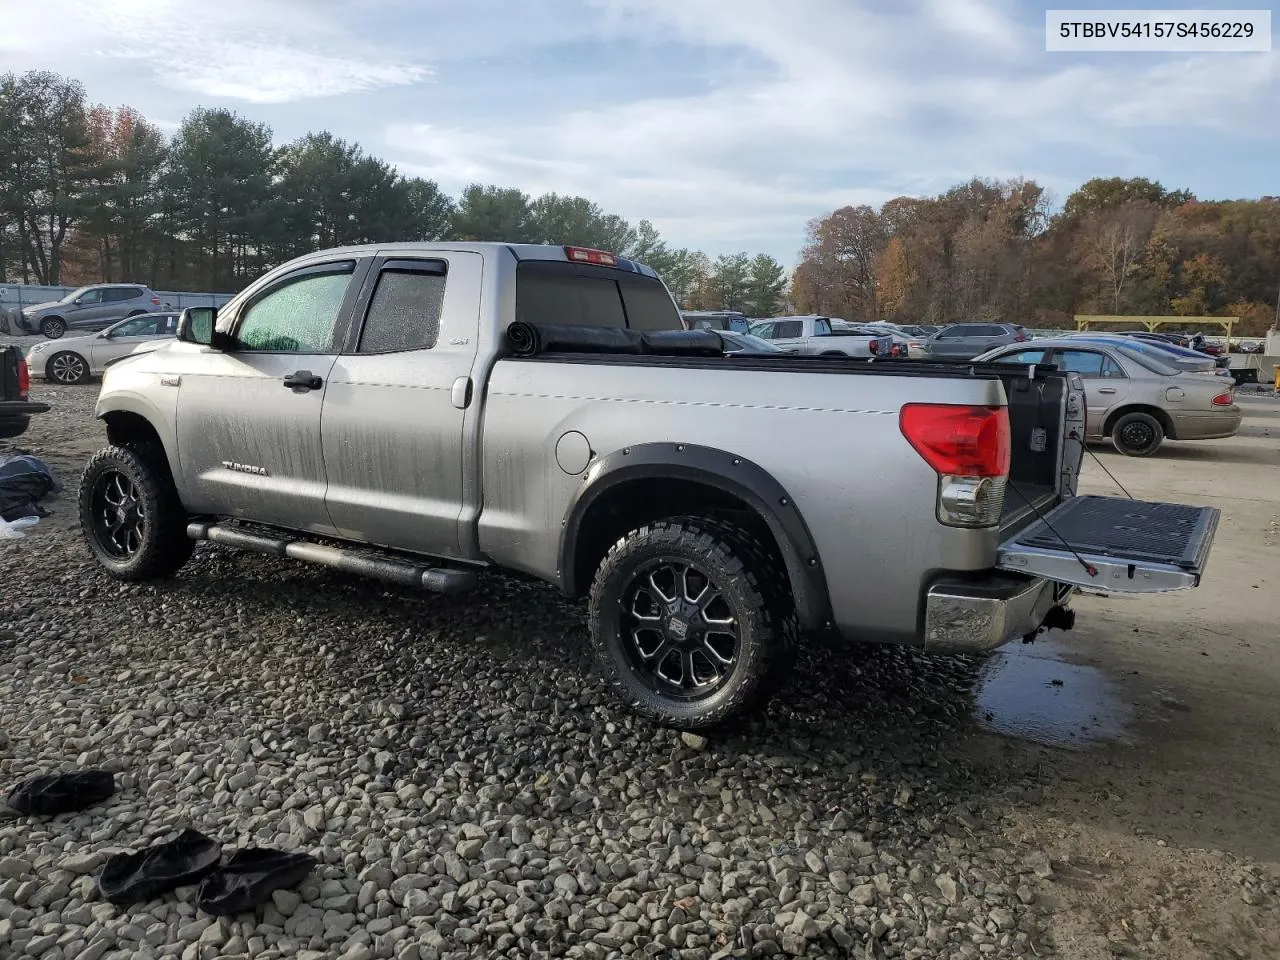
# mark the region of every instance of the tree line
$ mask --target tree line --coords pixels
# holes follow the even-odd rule
[[[875,209],[869,206],[844,207],[809,223],[808,240],[793,278],[791,297],[797,311],[826,313],[851,319],[943,324],[966,320],[1017,322],[1040,327],[1069,327],[1075,314],[1114,315],[1238,316],[1241,335],[1260,335],[1280,316],[1280,197],[1267,196],[1257,200],[1200,201],[1187,190],[1172,190],[1145,178],[1095,178],[1071,193],[1059,211],[1052,211],[1045,190],[1032,180],[972,180],[931,198],[897,197]]]
[[[671,247],[647,219],[634,224],[585,198],[552,193],[533,197],[517,189],[473,183],[455,199],[429,179],[402,176],[392,165],[327,132],[310,133],[284,146],[275,147],[271,129],[224,109],[195,109],[170,138],[133,108],[91,105],[80,82],[46,71],[0,75],[0,282],[57,284],[129,280],[159,289],[234,292],[273,266],[312,250],[353,243],[448,239],[571,244],[608,250],[646,262],[659,272],[683,307],[693,309],[733,308],[758,317],[776,314],[782,307],[788,277],[782,264],[767,254],[740,253],[711,258],[701,251]]]

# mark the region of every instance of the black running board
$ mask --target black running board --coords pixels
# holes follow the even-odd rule
[[[191,522],[187,528],[187,535],[194,540],[205,540],[239,549],[327,566],[341,571],[442,594],[457,594],[471,589],[477,581],[476,573],[468,570],[427,566],[389,555],[380,555],[365,547],[346,547],[321,544],[287,534],[252,530],[238,526],[208,522]]]

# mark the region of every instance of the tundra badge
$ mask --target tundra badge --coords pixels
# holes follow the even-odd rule
[[[244,464],[232,461],[222,461],[222,466],[227,469],[239,472],[256,475],[267,476],[268,472],[266,468],[260,466]]]

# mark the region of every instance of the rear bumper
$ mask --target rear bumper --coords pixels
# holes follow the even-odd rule
[[[22,313],[20,308],[12,308],[7,310],[0,309],[0,332],[15,336],[24,336],[29,335],[34,331],[38,331],[38,321],[34,321],[28,318]],[[32,326],[33,322],[37,326]]]
[[[49,404],[40,402],[26,401],[0,401],[0,418],[16,417],[39,413],[47,412],[50,408]]]
[[[1242,410],[1234,404],[1217,412],[1201,414],[1175,413],[1170,415],[1173,428],[1174,439],[1181,440],[1214,439],[1234,436],[1238,431],[1242,421]]]
[[[937,582],[927,591],[925,604],[924,647],[928,650],[970,652],[990,650],[1037,631],[1056,608],[1065,611],[1069,604],[1072,587],[1041,579],[1011,574],[996,574],[980,580],[945,580]]]

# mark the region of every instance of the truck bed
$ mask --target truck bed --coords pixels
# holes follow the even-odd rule
[[[838,597],[835,623],[867,639],[914,640],[921,597],[931,578],[944,572],[988,570],[995,565],[998,545],[1060,498],[1063,411],[1068,376],[1051,368],[959,362],[895,362],[789,357],[715,357],[553,352],[495,361],[484,400],[480,474],[486,493],[478,524],[478,548],[490,561],[544,577],[558,573],[558,526],[592,471],[572,473],[556,463],[561,442],[572,434],[599,456],[649,443],[681,443],[722,450],[758,465],[791,493],[822,559],[831,596]],[[898,424],[901,407],[908,402],[1009,405],[1013,446],[1010,483],[1001,527],[975,530],[944,526],[933,515],[938,477],[904,438]]]
[[[1005,498],[1001,529],[1008,536],[1035,520],[1035,513],[1056,503],[1061,493],[1060,465],[1064,458],[1063,446],[1072,443],[1063,433],[1063,412],[1065,408],[1069,376],[1046,366],[938,360],[858,360],[788,355],[710,357],[568,353],[550,352],[520,360],[565,364],[641,365],[690,369],[723,369],[846,376],[879,377],[937,380],[972,379],[997,380],[1003,385],[1010,416],[1012,454],[1009,495]],[[1066,457],[1070,475],[1069,492],[1073,494],[1083,448],[1077,441],[1078,450]]]

